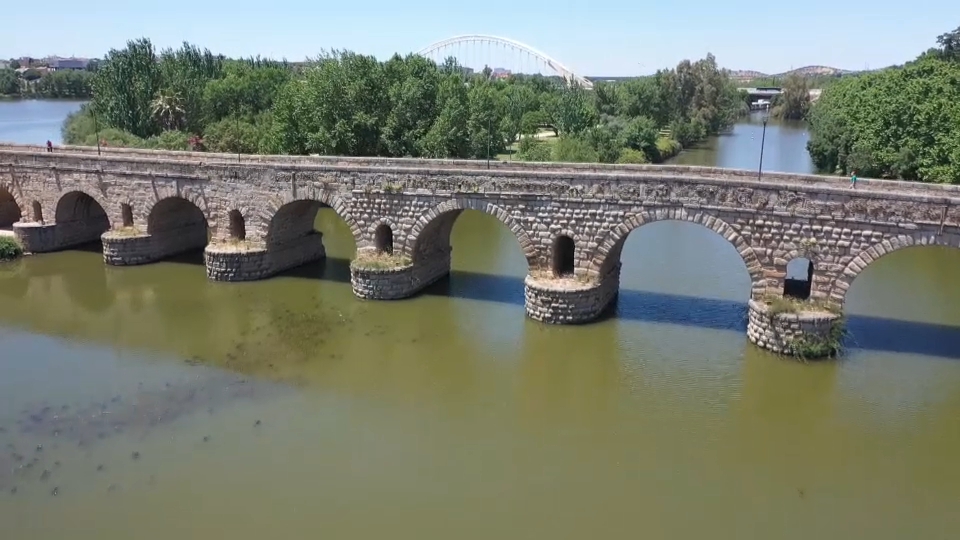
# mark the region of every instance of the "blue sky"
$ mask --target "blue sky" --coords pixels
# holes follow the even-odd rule
[[[203,0],[180,4],[118,0],[46,0],[31,18],[32,9],[5,11],[24,14],[6,22],[0,36],[0,57],[62,55],[100,57],[111,48],[121,48],[129,38],[148,36],[157,47],[177,46],[184,40],[230,56],[264,55],[298,61],[328,48],[347,49],[384,58],[395,52],[413,52],[444,38],[471,33],[494,34],[527,43],[584,75],[625,76],[651,72],[660,67],[672,66],[684,58],[697,59],[712,51],[722,67],[776,72],[812,64],[852,69],[873,68],[907,61],[934,44],[936,36],[960,25],[959,0],[915,0],[909,3],[874,0],[807,0],[800,2],[764,2],[737,0],[639,1],[635,0],[579,1],[488,0],[484,2],[435,1],[404,2],[377,0],[338,2],[295,0],[252,1],[246,0]]]

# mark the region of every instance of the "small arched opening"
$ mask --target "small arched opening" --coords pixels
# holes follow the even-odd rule
[[[561,235],[556,237],[553,243],[551,256],[553,273],[555,277],[565,277],[574,275],[575,265],[575,244],[573,239],[565,235]]]
[[[22,216],[19,206],[11,193],[6,188],[0,188],[0,228],[7,228],[20,220]]]
[[[122,225],[125,227],[132,227],[134,222],[133,221],[133,214],[131,204],[121,203],[121,209]]]
[[[375,231],[375,245],[377,253],[386,254],[393,254],[393,233],[391,227],[385,223],[378,226]]]
[[[38,201],[32,201],[32,214],[33,214],[32,218],[34,222],[39,223],[43,223],[44,219],[43,216],[41,203]]]
[[[796,298],[802,300],[806,300],[811,296],[814,272],[814,266],[812,261],[803,257],[798,257],[788,262],[784,282],[783,296]]]
[[[230,211],[228,215],[229,221],[229,236],[231,240],[238,241],[242,241],[246,239],[245,224],[244,218],[240,211],[235,209]]]

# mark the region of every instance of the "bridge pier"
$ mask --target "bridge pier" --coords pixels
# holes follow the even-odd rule
[[[410,297],[448,275],[451,267],[451,247],[438,245],[429,254],[410,263],[399,266],[381,268],[363,263],[363,257],[359,256],[351,265],[351,282],[355,295],[361,298],[377,300],[392,300]]]
[[[13,224],[13,232],[27,253],[41,253],[58,251],[90,243],[98,240],[108,226],[105,217],[102,221],[88,221],[80,220],[60,223],[46,224],[31,222],[20,222]]]
[[[579,324],[595,320],[610,308],[618,296],[621,266],[619,262],[612,265],[605,275],[595,281],[582,280],[578,278],[540,278],[529,274],[525,279],[525,309],[528,316],[537,321],[553,324]]]
[[[757,346],[775,353],[809,359],[827,357],[836,354],[840,347],[844,329],[843,317],[838,313],[822,310],[811,310],[796,312],[784,312],[765,302],[751,299],[749,305],[747,332],[748,339]]]
[[[322,233],[312,230],[305,234],[271,244],[267,247],[239,242],[224,242],[209,244],[204,250],[207,276],[212,281],[234,282],[259,280],[299,266],[325,258],[325,250],[322,240]]]

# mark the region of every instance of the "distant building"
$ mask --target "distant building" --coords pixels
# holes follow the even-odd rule
[[[9,69],[10,65],[9,61],[1,60],[0,61],[0,69]]]
[[[503,68],[495,68],[492,72],[492,77],[496,79],[505,79],[510,77],[511,71],[507,69]]]
[[[85,70],[90,60],[77,58],[56,58],[50,60],[48,63],[49,68],[53,71],[66,70]]]

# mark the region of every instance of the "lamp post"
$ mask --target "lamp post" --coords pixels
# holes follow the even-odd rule
[[[101,154],[100,136],[99,127],[97,113],[96,109],[97,107],[95,100],[92,104],[91,110],[93,118],[95,124],[96,140],[98,155],[99,157]]]
[[[758,182],[762,177],[762,169],[766,127],[769,119],[769,108],[767,108],[767,112],[764,113],[762,118],[763,128],[761,142],[760,157],[759,161],[758,176]]]
[[[488,133],[487,156],[487,169],[490,169],[490,152],[491,148],[492,130],[492,115],[488,120]]]

